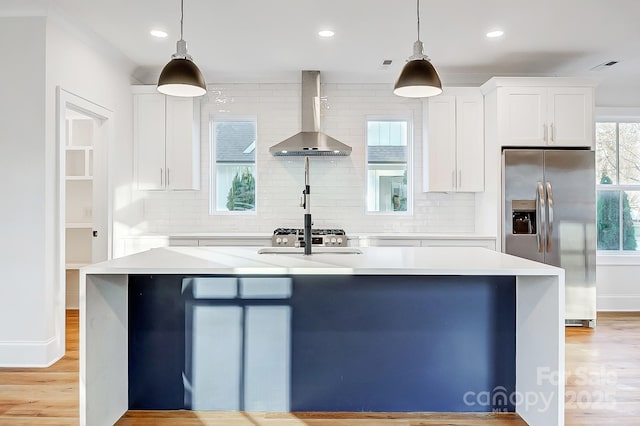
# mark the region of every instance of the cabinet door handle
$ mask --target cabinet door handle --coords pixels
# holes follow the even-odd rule
[[[160,168],[160,186],[162,189],[163,183],[163,168]]]
[[[550,125],[550,141],[553,142],[554,142],[554,125],[552,122]]]
[[[462,170],[459,170],[459,176],[457,184],[458,182],[458,188],[459,190],[462,186]]]
[[[169,188],[170,184],[170,170],[171,169],[167,168],[167,188]]]

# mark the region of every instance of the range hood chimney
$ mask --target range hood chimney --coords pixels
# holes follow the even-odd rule
[[[346,156],[350,155],[352,148],[325,134],[320,131],[320,71],[302,71],[301,100],[302,128],[301,132],[271,147],[270,151],[273,156]]]

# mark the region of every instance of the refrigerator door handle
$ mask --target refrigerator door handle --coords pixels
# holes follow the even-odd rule
[[[546,186],[548,210],[548,215],[547,238],[547,243],[546,252],[552,252],[553,248],[552,238],[553,230],[554,215],[553,206],[553,198],[552,187],[550,182],[546,182]]]
[[[542,253],[544,249],[543,234],[546,228],[545,223],[545,213],[544,215],[545,207],[544,190],[542,182],[538,182],[536,202],[536,213],[540,226],[537,227],[537,240],[538,252]]]

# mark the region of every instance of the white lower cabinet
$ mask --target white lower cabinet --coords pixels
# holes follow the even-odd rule
[[[266,246],[271,246],[272,242],[271,237],[257,237],[245,238],[222,237],[218,238],[202,238],[198,239],[198,246],[257,246],[261,247]]]
[[[407,236],[398,236],[397,238],[384,236],[368,236],[364,237],[350,237],[349,242],[349,246],[370,247],[482,247],[495,250],[495,238],[488,236],[468,238],[460,237],[433,237],[417,236],[413,237]]]
[[[473,239],[446,239],[432,239],[422,240],[421,245],[423,247],[481,247],[490,249],[495,251],[495,239],[491,238]]]
[[[484,107],[483,98],[479,88],[445,88],[442,95],[432,97],[425,101],[426,121],[424,153],[425,157],[424,192],[484,192]]]
[[[421,241],[419,239],[399,238],[388,238],[369,237],[365,238],[360,238],[359,243],[359,247],[418,247],[421,245]]]
[[[134,176],[136,188],[140,190],[200,190],[200,99],[170,97],[159,93],[146,86],[134,90]]]

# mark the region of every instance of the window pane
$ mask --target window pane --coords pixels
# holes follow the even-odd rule
[[[623,200],[623,250],[638,250],[640,246],[640,191],[623,191]]]
[[[619,139],[620,161],[620,183],[623,184],[635,185],[640,184],[640,123],[619,123]]]
[[[368,146],[390,146],[407,146],[407,121],[369,121],[367,125],[368,137]]]
[[[376,121],[369,121],[367,124],[367,129],[368,145],[371,146],[375,146],[380,145],[379,138],[379,123]]]
[[[596,123],[596,179],[598,184],[603,183],[617,183],[616,127],[616,123]]]
[[[597,194],[597,250],[620,250],[620,231],[619,226],[620,218],[619,214],[620,198],[620,191],[607,191],[599,190]]]
[[[367,210],[371,212],[408,212],[408,188],[407,184],[408,162],[408,122],[404,120],[368,120],[367,125]]]
[[[254,121],[220,121],[215,123],[216,159],[217,162],[240,162],[255,163],[255,155],[256,125]]]
[[[406,175],[407,171],[406,164],[400,165],[369,165],[368,170],[368,211],[380,212],[407,211],[407,186]]]
[[[255,211],[255,159],[256,121],[215,121],[215,186],[215,211]]]
[[[222,164],[218,163],[216,169],[216,205],[218,211],[255,211],[255,165],[239,164]]]

